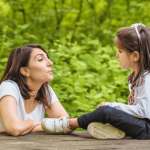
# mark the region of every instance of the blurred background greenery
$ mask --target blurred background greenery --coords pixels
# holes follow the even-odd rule
[[[126,82],[127,77],[131,71],[122,70],[116,57],[117,48],[114,45],[114,38],[119,28],[140,22],[149,26],[150,10],[150,2],[147,0],[37,0],[0,0],[0,78],[4,72],[9,55],[12,50],[17,47],[32,43],[37,44],[41,44],[47,51],[54,64],[53,66],[54,80],[50,84],[57,95],[60,101],[71,117],[77,117],[81,115],[92,111],[97,108],[98,104],[102,102],[118,102],[127,103],[127,97],[129,93],[128,86]]]

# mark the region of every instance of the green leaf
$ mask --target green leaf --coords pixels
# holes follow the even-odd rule
[[[76,86],[75,88],[75,92],[80,93],[82,93],[83,92],[83,88],[79,87]]]
[[[90,91],[90,95],[95,96],[97,95],[97,91],[95,89],[91,89]]]
[[[2,63],[6,63],[8,60],[8,58],[1,58],[0,61]]]
[[[117,98],[117,102],[122,103],[127,103],[127,100],[126,100],[122,98]]]

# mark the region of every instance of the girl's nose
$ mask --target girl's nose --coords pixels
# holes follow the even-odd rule
[[[118,51],[116,54],[116,57],[118,57]]]

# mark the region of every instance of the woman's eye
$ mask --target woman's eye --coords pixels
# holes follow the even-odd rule
[[[119,50],[120,53],[123,51]]]
[[[44,59],[41,59],[37,61],[42,61]]]

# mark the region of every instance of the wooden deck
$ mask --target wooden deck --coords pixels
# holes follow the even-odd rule
[[[95,139],[90,136],[87,131],[74,131],[72,134],[68,135],[51,135],[45,132],[42,132],[32,133],[22,136],[14,137],[7,134],[6,133],[0,134],[0,150],[49,150],[150,150],[150,140],[136,140],[129,137],[125,137],[124,139],[118,140],[101,140]]]

